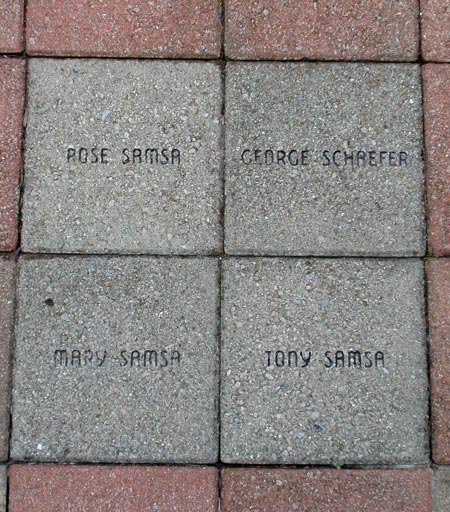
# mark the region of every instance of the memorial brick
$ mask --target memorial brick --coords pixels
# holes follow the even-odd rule
[[[446,0],[421,0],[422,24],[422,55],[425,61],[446,62],[450,62],[450,3]]]
[[[448,512],[450,509],[450,468],[449,467],[445,468],[435,468],[433,475],[433,481],[432,485],[433,489],[433,512]]]
[[[432,259],[427,262],[428,292],[429,339],[430,349],[430,374],[431,396],[433,461],[439,464],[450,464],[450,259]]]
[[[26,141],[23,223],[23,247],[26,252],[79,253],[206,254],[220,252],[222,245],[221,210],[222,204],[221,99],[221,68],[213,63],[149,61],[79,60],[30,60],[28,122]]]
[[[423,67],[425,119],[425,132],[427,163],[428,240],[430,252],[438,256],[450,255],[450,98],[448,92],[450,88],[450,64],[428,64]]]
[[[291,59],[343,60],[413,61],[417,59],[419,42],[419,2],[415,0],[403,0],[396,2],[385,0],[376,1],[370,0],[345,0],[335,1],[327,0],[304,2],[296,0],[279,0],[275,2],[266,0],[225,0],[225,54],[232,59],[267,59],[272,60]]]
[[[25,61],[17,59],[0,59],[0,251],[11,251],[16,248],[18,237],[17,228],[18,218],[19,188],[22,160],[21,152],[22,146],[22,128],[25,81]]]
[[[419,464],[428,461],[428,413],[427,354],[425,335],[422,262],[415,259],[312,259],[247,258],[225,261],[223,282],[222,335],[221,461],[228,463],[261,464]]]
[[[10,403],[11,366],[11,348],[13,340],[14,322],[15,277],[15,263],[13,260],[0,257],[0,460],[5,461],[8,457],[10,411],[9,407]]]
[[[221,11],[220,0],[176,0],[164,1],[132,0],[104,0],[97,2],[86,0],[27,0],[27,52],[32,55],[135,57],[208,58],[219,57],[221,50]]]
[[[423,149],[420,71],[418,66],[409,64],[229,63],[227,67],[226,102],[226,176],[225,249],[228,254],[241,255],[415,256],[425,253],[423,206]]]
[[[224,469],[222,473],[222,491],[221,500],[223,512],[246,512],[251,510],[269,512],[423,512],[431,512],[430,474],[429,470],[362,470],[304,469],[300,470],[284,469]]]
[[[13,465],[10,470],[9,512],[93,512],[217,512],[218,491],[217,472],[215,468],[198,467],[194,468],[121,466],[85,466]]]
[[[23,49],[23,41],[24,23],[23,19],[24,13],[24,0],[2,0],[0,7],[0,53],[20,53]]]
[[[14,374],[12,460],[103,462],[214,463],[218,455],[218,262],[210,258],[85,257],[39,257],[29,256],[20,261]]]

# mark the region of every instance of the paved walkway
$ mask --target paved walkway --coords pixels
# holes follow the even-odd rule
[[[450,508],[450,69],[450,5],[448,0],[275,1],[257,0],[0,0],[0,512],[182,511],[187,512],[448,512]]]

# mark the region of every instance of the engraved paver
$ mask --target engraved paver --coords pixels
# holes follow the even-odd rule
[[[212,463],[217,459],[218,342],[217,338],[218,264],[215,259],[197,259],[126,257],[95,257],[39,258],[21,259],[18,291],[19,295],[14,372],[12,458],[18,460],[63,461]]]
[[[433,475],[433,480],[432,484],[433,492],[433,512],[448,512],[450,509],[450,468],[435,468]]]
[[[22,123],[25,81],[25,62],[18,59],[0,59],[0,251],[10,251],[16,248],[18,236],[17,229],[17,220],[19,197],[19,187],[22,157],[21,158],[22,138]]]
[[[423,67],[425,118],[425,132],[427,163],[428,238],[430,252],[438,256],[450,255],[450,99],[449,95],[450,85],[450,64],[428,64]]]
[[[445,62],[450,62],[450,3],[446,0],[421,0],[422,24],[422,55],[424,59],[428,61]]]
[[[40,59],[30,61],[28,120],[25,163],[25,186],[23,220],[23,244],[25,251],[36,252],[80,253],[207,254],[219,252],[222,243],[220,217],[222,194],[220,135],[221,131],[221,103],[220,68],[212,63],[147,61],[63,60]]]
[[[222,473],[222,485],[221,502],[223,512],[246,512],[252,510],[262,510],[266,512],[396,512],[431,512],[430,475],[429,470],[321,470],[248,469],[224,469]]]
[[[0,53],[20,53],[23,49],[23,34],[24,28],[23,24],[24,4],[24,0],[2,0],[0,4]]]
[[[416,65],[375,64],[257,63],[230,63],[227,68],[226,103],[226,178],[225,247],[228,254],[295,255],[374,255],[378,256],[423,255],[425,250],[423,211],[423,148],[420,70]]]
[[[430,375],[432,411],[432,433],[433,461],[439,464],[450,464],[450,258],[431,260],[427,262],[428,292],[429,337],[430,349]]]
[[[426,463],[428,452],[427,412],[428,406],[427,379],[427,356],[424,325],[423,270],[420,260],[394,260],[245,258],[225,261],[222,315],[223,327],[221,408],[222,428],[221,459],[227,463],[370,464]]]
[[[216,512],[218,488],[217,481],[217,470],[213,468],[140,467],[136,466],[109,467],[89,466],[23,466],[13,465],[10,470],[9,512],[60,512],[64,511],[79,512]]]
[[[15,265],[14,261],[4,258],[0,258],[0,460],[5,461],[8,457],[9,425],[10,379],[11,371],[10,364],[10,354],[13,335],[14,313],[15,279]]]
[[[402,0],[394,2],[390,0],[338,0],[303,1],[293,0],[225,0],[225,49],[227,56],[236,59],[301,59],[305,58],[324,60],[387,60],[412,61],[417,58],[419,38],[418,26],[419,4],[417,0]]]
[[[27,51],[34,55],[141,57],[156,57],[211,58],[220,56],[221,42],[220,0],[132,0],[105,0],[94,2],[87,0],[27,0]]]

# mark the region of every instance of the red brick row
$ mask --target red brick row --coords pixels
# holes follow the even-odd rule
[[[369,0],[317,1],[279,0],[275,2],[267,0],[224,0],[225,54],[231,59],[290,59],[416,61],[419,54],[419,0]],[[26,18],[26,48],[29,55],[215,58],[220,56],[222,35],[222,2],[218,0],[135,0],[131,2],[123,0],[105,0],[98,2],[83,0],[28,0]],[[446,0],[422,0],[422,54],[426,61],[450,62],[450,3]],[[16,53],[23,51],[23,20],[24,0],[3,0],[0,6],[0,53]]]
[[[169,512],[213,512],[218,510],[219,493],[218,474],[216,468],[198,468],[75,466],[13,465],[9,470],[9,512],[57,512],[69,510],[73,512],[144,512],[148,511]],[[425,469],[409,470],[305,470],[283,469],[224,469],[222,473],[221,512],[248,512],[252,511],[279,512],[305,511],[324,512],[358,512],[366,510],[372,512],[431,512],[431,472]]]
[[[0,66],[0,251],[11,251],[16,248],[18,239],[18,231],[17,227],[19,200],[19,189],[22,160],[22,125],[25,90],[25,61],[17,59],[0,59]]]

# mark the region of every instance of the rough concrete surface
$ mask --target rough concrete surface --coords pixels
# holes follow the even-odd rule
[[[98,257],[32,258],[21,259],[18,292],[19,296],[14,372],[12,460],[62,461],[215,463],[218,453],[218,331],[218,265],[215,259],[198,259],[123,257]]]
[[[230,63],[227,67],[226,106],[226,179],[225,244],[227,254],[288,255],[417,256],[425,253],[425,240],[423,210],[423,149],[420,69],[417,65],[281,63]]]
[[[223,280],[222,337],[221,460],[228,463],[271,464],[420,464],[428,461],[428,431],[427,354],[425,334],[422,262],[418,260],[394,260],[246,258],[226,261]]]
[[[0,469],[0,511],[2,512],[6,512],[7,508],[7,502],[6,498],[7,492],[7,477],[6,466],[1,466]]]
[[[4,461],[8,459],[10,415],[9,404],[10,406],[11,364],[10,358],[14,334],[14,321],[15,277],[15,263],[13,260],[0,257],[0,460]]]
[[[220,67],[213,63],[150,61],[58,60],[41,59],[30,61],[28,122],[26,143],[23,224],[23,248],[30,252],[85,253],[209,254],[221,249],[222,155],[220,148],[221,116]]]
[[[433,512],[448,512],[450,509],[450,467],[445,467],[439,468],[435,467],[433,474],[433,481],[432,485],[433,491]]]

